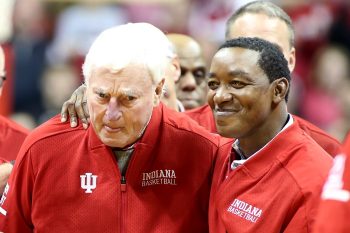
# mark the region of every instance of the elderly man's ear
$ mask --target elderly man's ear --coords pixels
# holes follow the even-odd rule
[[[164,77],[157,85],[155,89],[153,101],[153,105],[155,106],[159,105],[161,96],[162,96],[164,83],[165,81]]]

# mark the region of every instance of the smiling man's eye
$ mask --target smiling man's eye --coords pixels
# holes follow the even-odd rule
[[[243,82],[235,80],[234,80],[230,82],[231,86],[232,86],[236,88],[241,88],[245,86],[245,84]]]

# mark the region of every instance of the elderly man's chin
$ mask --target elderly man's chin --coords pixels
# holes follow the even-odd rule
[[[102,142],[106,145],[110,147],[117,148],[123,148],[133,143],[128,143],[128,141],[124,140],[122,140],[114,138],[100,137],[102,138],[100,138]]]
[[[136,141],[136,137],[135,140],[133,140],[129,137],[127,137],[121,133],[109,133],[101,132],[99,135],[100,140],[106,145],[112,147],[119,148],[123,148],[131,144],[135,141]]]

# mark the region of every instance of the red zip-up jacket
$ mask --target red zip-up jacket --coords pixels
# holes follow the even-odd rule
[[[340,153],[342,151],[340,142],[325,132],[321,129],[309,122],[297,116],[293,115],[295,121],[301,129],[302,129],[308,134],[328,153],[333,157]],[[206,105],[184,112],[187,115],[197,122],[197,123],[213,133],[217,133],[214,116],[210,107],[207,103]]]
[[[260,150],[240,166],[233,170],[229,167],[236,155],[231,153],[232,143],[228,142],[219,148],[226,153],[221,153],[217,160],[213,180],[210,202],[209,220],[211,233],[289,233],[310,233],[313,227],[322,187],[333,159],[304,131],[302,131],[295,122],[279,134]]]
[[[124,178],[120,174],[112,149],[101,142],[91,126],[87,131],[81,128],[70,128],[69,124],[62,124],[57,116],[35,130],[28,137],[21,150],[1,203],[0,214],[1,229],[7,233],[60,233],[64,232],[85,233],[179,233],[208,232],[208,209],[212,172],[218,148],[218,137],[209,133],[186,116],[160,106],[154,109],[152,117],[142,137],[136,144]]]

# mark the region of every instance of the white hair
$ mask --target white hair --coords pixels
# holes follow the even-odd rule
[[[174,55],[170,42],[161,30],[150,24],[146,23],[129,23],[119,26],[113,27],[102,32],[93,43],[85,59],[83,66],[83,73],[86,85],[87,85],[94,69],[101,68],[106,68],[113,72],[117,72],[131,64],[138,64],[143,65],[147,68],[151,75],[155,84],[162,80],[168,60],[167,57],[173,57]]]

